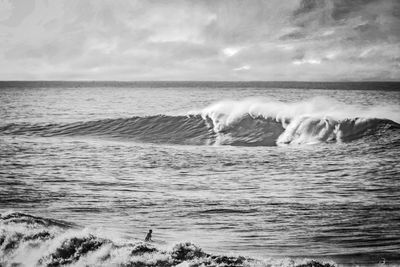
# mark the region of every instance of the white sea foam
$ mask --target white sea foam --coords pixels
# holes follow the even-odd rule
[[[278,144],[293,144],[310,143],[332,141],[340,141],[348,137],[361,134],[370,127],[376,127],[380,120],[390,120],[397,123],[400,123],[400,107],[395,105],[371,106],[351,105],[340,102],[330,98],[320,97],[316,97],[305,101],[291,103],[287,102],[283,102],[262,98],[250,98],[239,101],[228,100],[215,103],[199,111],[192,111],[188,114],[200,114],[205,119],[210,118],[213,123],[213,128],[214,132],[219,133],[224,131],[247,116],[254,118],[272,119],[281,124],[284,129],[284,131],[275,142]]]
[[[353,104],[346,104],[331,98],[323,97],[316,97],[311,99],[299,102],[284,102],[273,100],[266,98],[249,98],[239,101],[229,100],[217,102],[201,110],[193,111],[189,112],[190,114],[199,113],[212,119],[223,123],[228,124],[247,114],[253,117],[275,118],[280,121],[287,119],[291,119],[302,116],[323,118],[328,117],[339,120],[361,117],[368,118],[388,119],[400,124],[400,106],[388,104],[371,106],[365,106]]]
[[[61,227],[52,220],[20,213],[8,213],[4,216],[0,215],[0,266],[82,266],[193,266],[278,266],[282,267],[289,266],[313,266],[311,259],[268,258],[254,259],[238,255],[215,255],[206,253],[199,247],[189,242],[178,243],[169,248],[165,248],[144,242],[118,239],[112,234],[94,229],[65,229]]]

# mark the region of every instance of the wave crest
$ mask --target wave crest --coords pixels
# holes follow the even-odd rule
[[[199,111],[193,111],[185,116],[170,116],[162,115],[101,120],[63,124],[9,124],[0,127],[0,134],[52,136],[92,136],[116,139],[131,140],[143,142],[194,145],[212,145],[257,146],[272,146],[286,144],[303,144],[325,142],[349,142],[366,136],[375,135],[380,136],[400,127],[395,121],[400,121],[400,111],[398,107],[389,106],[380,108],[372,107],[368,109],[344,104],[324,99],[314,99],[308,102],[290,103],[257,100],[229,101],[219,102]]]

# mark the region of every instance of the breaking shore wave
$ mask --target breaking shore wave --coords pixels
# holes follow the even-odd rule
[[[359,107],[346,105],[325,99],[313,99],[308,102],[289,103],[254,100],[234,101],[224,101],[216,103],[200,110],[191,111],[184,115],[170,116],[171,115],[138,116],[127,118],[104,119],[91,121],[82,121],[71,123],[43,123],[39,124],[23,123],[13,123],[0,126],[0,134],[13,135],[34,135],[46,137],[57,136],[78,136],[97,137],[141,142],[192,145],[221,145],[244,146],[269,146],[299,144],[332,143],[350,142],[367,137],[380,137],[398,134],[400,128],[398,107],[383,106],[366,109]]]
[[[332,262],[327,263],[315,260],[305,259],[255,259],[244,256],[237,256],[219,255],[205,252],[201,248],[190,242],[183,242],[166,247],[162,247],[156,244],[133,240],[120,240],[114,237],[108,237],[70,223],[16,212],[12,212],[0,215],[0,266],[165,266],[247,266],[316,267],[331,267],[336,265]]]

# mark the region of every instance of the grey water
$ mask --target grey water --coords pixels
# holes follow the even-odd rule
[[[328,84],[271,84],[177,83],[65,83],[3,83],[0,92],[0,214],[16,212],[73,223],[81,227],[104,233],[111,239],[143,240],[149,228],[153,230],[153,239],[158,247],[185,241],[191,241],[208,253],[246,256],[258,259],[303,258],[331,260],[340,265],[400,264],[400,124],[400,84],[342,83]],[[3,262],[10,262],[17,257],[3,251]]]

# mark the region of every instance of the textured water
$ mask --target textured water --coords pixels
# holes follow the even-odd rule
[[[2,83],[0,91],[0,174],[0,264],[23,263],[28,266],[36,264],[55,266],[59,264],[140,266],[144,264],[170,266],[184,263],[201,264],[298,266],[312,259],[337,265],[400,265],[400,127],[400,85],[395,83],[275,84],[173,83],[112,83]],[[155,243],[150,244],[139,243],[151,227]]]

